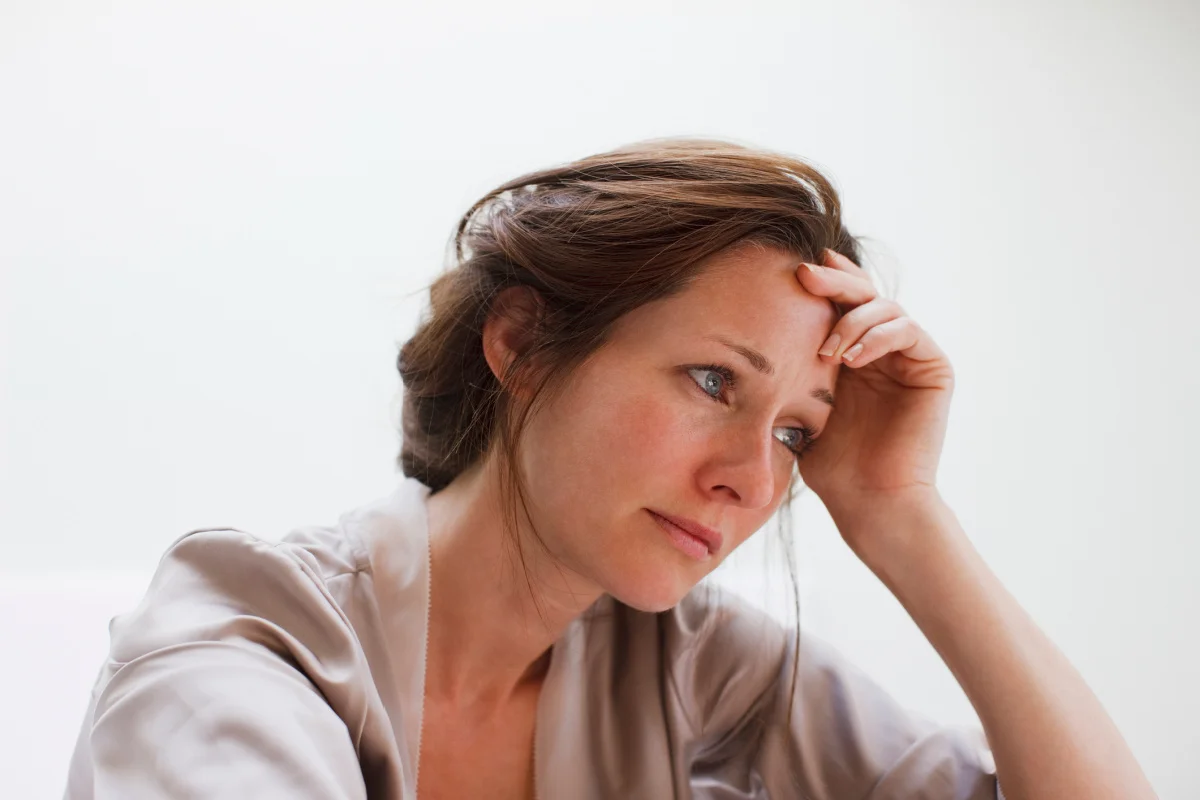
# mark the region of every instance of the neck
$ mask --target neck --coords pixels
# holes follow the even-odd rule
[[[519,513],[516,533],[505,530],[499,492],[498,463],[486,457],[427,500],[431,554],[431,593],[426,696],[456,706],[497,707],[540,684],[549,663],[550,649],[568,625],[600,597],[600,589],[563,566],[531,533],[527,517]]]

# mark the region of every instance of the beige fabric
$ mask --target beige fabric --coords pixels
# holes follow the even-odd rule
[[[192,531],[168,548],[140,605],[110,622],[111,650],[94,687],[69,770],[65,800],[174,798],[413,799],[423,696],[428,590],[427,486],[404,478],[392,495],[342,515],[337,526],[297,528],[276,544],[230,528]],[[791,725],[785,728],[794,640],[792,633],[731,595],[696,588],[676,608],[658,615],[634,611],[606,596],[570,626],[554,646],[538,709],[535,750],[536,787],[539,798],[808,798],[812,800],[991,799],[998,791],[986,742],[978,730],[940,727],[907,712],[827,644],[807,633],[801,636],[801,670]]]

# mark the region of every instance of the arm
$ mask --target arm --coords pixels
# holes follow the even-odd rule
[[[362,675],[351,630],[305,560],[288,549],[234,530],[199,530],[179,538],[163,556],[144,598],[135,609],[111,620],[109,657],[94,690],[71,766],[66,797],[93,800],[146,800],[166,797],[189,800],[241,797],[311,800],[366,800],[367,792],[357,747],[363,735],[362,713],[346,696]]]
[[[716,796],[816,800],[1003,800],[996,782],[992,755],[978,726],[946,726],[902,706],[866,673],[828,642],[808,631],[797,633],[729,591],[711,590],[687,595],[671,613],[659,616],[672,697],[682,700],[682,707],[669,703],[686,722],[678,739],[684,744],[691,781]]]
[[[854,509],[829,509],[841,533],[853,550],[899,600],[949,668],[977,712],[993,752],[997,774],[1008,800],[1057,800],[1061,798],[1157,798],[1154,791],[1112,720],[1076,670],[997,579],[968,539],[951,509],[933,491],[909,500],[857,505]]]
[[[157,650],[119,668],[98,699],[93,727],[90,733],[92,784],[95,800],[135,800],[170,797],[188,800],[229,797],[340,800],[365,800],[367,791],[348,728],[305,677],[272,652],[221,642],[193,642]]]

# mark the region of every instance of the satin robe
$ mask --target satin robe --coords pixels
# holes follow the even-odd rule
[[[428,486],[402,477],[392,494],[342,514],[336,525],[300,527],[274,542],[234,529],[199,529],[180,537],[166,551],[140,604],[110,621],[110,651],[95,683],[69,768],[65,800],[119,800],[239,798],[306,800],[414,800],[423,708],[429,589]],[[987,742],[979,729],[938,725],[902,707],[830,645],[805,632],[800,636],[799,677],[792,697],[795,633],[730,593],[701,584],[671,610],[655,614],[636,611],[605,595],[568,627],[554,645],[538,703],[533,760],[538,800],[800,798],[808,800],[992,800],[1001,796]]]

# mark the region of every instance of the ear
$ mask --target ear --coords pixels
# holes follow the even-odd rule
[[[537,290],[527,286],[513,286],[500,291],[494,299],[483,328],[482,341],[485,357],[493,373],[501,384],[505,371],[516,357],[526,349],[532,340],[533,333],[544,307],[544,302]]]

